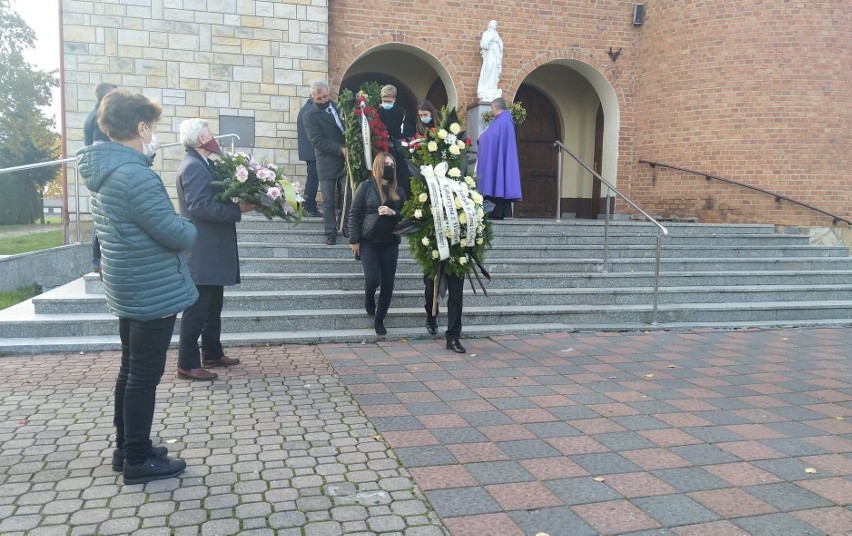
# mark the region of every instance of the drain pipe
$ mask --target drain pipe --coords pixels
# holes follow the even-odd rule
[[[63,2],[63,0],[57,0],[58,17],[59,57],[60,118],[61,156],[63,160],[67,158],[67,138],[66,134],[67,128],[65,117],[66,112],[65,93],[64,50]],[[61,168],[62,180],[62,214],[63,236],[63,244],[67,245],[69,242],[69,224],[67,164],[63,163]]]

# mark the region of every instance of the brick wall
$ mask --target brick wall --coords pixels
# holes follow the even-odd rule
[[[852,216],[852,197],[848,172],[852,164],[852,45],[852,3],[843,0],[776,1],[762,0],[714,1],[692,0],[650,1],[637,52],[636,112],[637,136],[633,153],[637,159],[655,160],[732,179],[790,196],[846,217]],[[774,198],[671,171],[657,170],[654,186],[650,167],[636,165],[627,185],[628,191],[654,214],[699,216],[702,221],[734,221],[826,225],[831,221],[789,204],[776,205]]]
[[[164,112],[157,131],[162,143],[175,142],[180,121],[194,116],[210,120],[212,129],[218,132],[218,115],[250,116],[255,118],[256,146],[254,155],[282,164],[286,172],[297,176],[305,174],[297,158],[295,119],[314,79],[327,77],[327,2],[319,0],[257,1],[253,0],[65,0],[63,10],[66,117],[69,154],[82,145],[82,126],[86,115],[94,105],[93,86],[105,80],[131,91],[140,92],[162,104]],[[174,172],[183,153],[181,148],[162,149],[155,164],[174,197]]]

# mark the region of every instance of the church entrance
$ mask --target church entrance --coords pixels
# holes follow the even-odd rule
[[[527,118],[516,130],[518,141],[518,154],[521,177],[523,201],[513,205],[513,217],[543,218],[555,217],[557,189],[557,153],[552,142],[561,139],[561,130],[556,109],[547,97],[533,86],[522,83],[513,101],[522,103],[527,112]]]

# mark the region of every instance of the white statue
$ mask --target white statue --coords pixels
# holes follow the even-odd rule
[[[478,98],[482,101],[491,101],[502,96],[502,90],[498,89],[498,81],[502,68],[503,42],[496,30],[497,24],[497,20],[490,20],[487,30],[483,34],[480,42],[481,54],[483,61],[477,91]]]

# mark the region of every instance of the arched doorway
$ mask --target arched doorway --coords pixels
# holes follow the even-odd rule
[[[356,91],[364,81],[375,81],[381,84],[389,83],[398,88],[397,102],[406,112],[405,128],[412,133],[419,101],[428,98],[439,108],[443,105],[454,107],[457,103],[456,91],[448,73],[438,60],[419,48],[399,43],[391,43],[371,49],[355,61],[347,70],[342,79],[341,88],[348,88]]]
[[[518,217],[549,217],[555,215],[555,202],[557,194],[557,154],[553,146],[553,141],[561,139],[561,127],[555,107],[543,93],[530,85],[523,83],[516,94],[514,101],[522,103],[527,112],[527,118],[517,129],[519,166],[522,180],[523,201],[514,205],[513,216]]]

